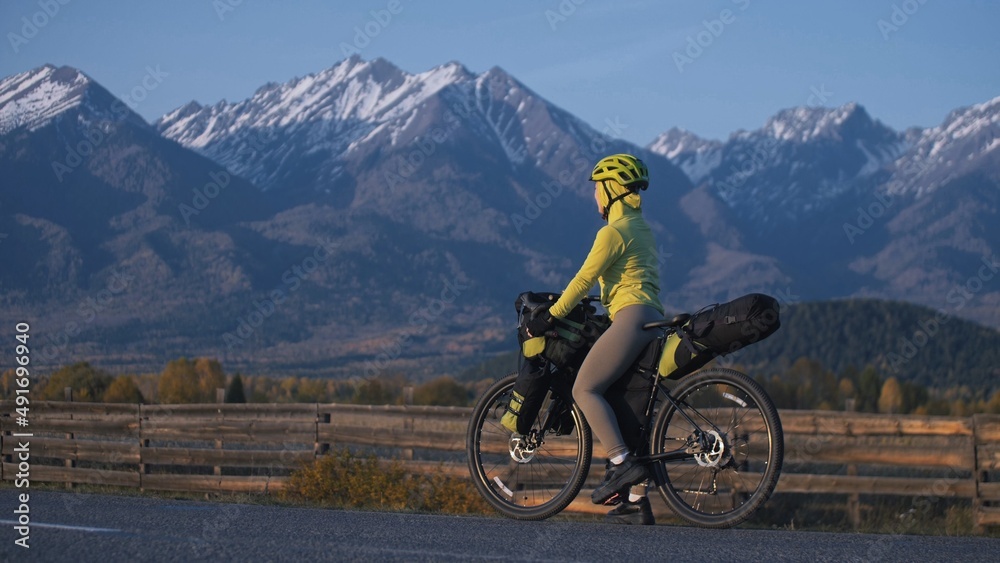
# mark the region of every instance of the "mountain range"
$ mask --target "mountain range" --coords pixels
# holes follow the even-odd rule
[[[192,101],[149,124],[81,70],[48,65],[0,80],[0,217],[4,226],[0,238],[0,301],[13,317],[31,323],[42,367],[90,358],[121,369],[156,370],[177,356],[217,356],[229,369],[368,376],[395,370],[426,376],[512,346],[513,297],[525,289],[561,289],[586,255],[599,222],[587,176],[595,160],[611,152],[633,152],[648,162],[653,180],[642,206],[658,237],[664,302],[673,310],[690,309],[752,291],[768,291],[788,303],[859,296],[909,300],[994,327],[1000,326],[997,201],[1000,170],[995,149],[1000,99],[954,111],[939,127],[893,132],[855,103],[836,108],[803,107],[781,111],[756,132],[737,131],[726,141],[707,140],[674,128],[642,148],[594,128],[548,101],[498,67],[477,74],[454,62],[414,75],[382,59],[366,61],[354,56],[316,74],[262,86],[246,100],[203,105]]]

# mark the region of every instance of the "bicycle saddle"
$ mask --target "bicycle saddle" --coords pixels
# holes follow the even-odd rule
[[[642,328],[645,330],[664,327],[675,328],[682,326],[689,321],[692,315],[685,313],[681,313],[669,320],[665,319],[644,324]]]

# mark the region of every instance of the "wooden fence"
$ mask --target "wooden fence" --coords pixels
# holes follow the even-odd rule
[[[153,490],[200,492],[247,492],[266,493],[283,489],[291,470],[340,445],[372,447],[380,457],[396,457],[412,472],[469,476],[464,451],[469,408],[405,406],[367,406],[332,404],[241,404],[133,405],[63,402],[32,403],[28,427],[17,426],[12,402],[0,402],[0,479],[10,482],[18,478],[20,445],[28,442],[31,481],[114,485]],[[785,437],[785,466],[776,491],[782,494],[847,494],[849,512],[855,524],[860,520],[861,495],[895,495],[928,499],[955,498],[971,500],[977,530],[1000,522],[1000,415],[978,415],[968,418],[886,415],[815,411],[781,411]],[[607,510],[580,498],[569,509],[592,513]],[[591,472],[591,482],[600,478],[604,467]],[[595,443],[595,460],[605,455]]]

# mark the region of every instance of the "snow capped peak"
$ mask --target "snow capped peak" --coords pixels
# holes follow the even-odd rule
[[[165,115],[155,124],[161,134],[230,167],[266,189],[279,183],[279,176],[268,172],[256,155],[262,151],[277,159],[282,153],[296,150],[327,155],[334,162],[360,146],[387,135],[387,145],[392,146],[423,134],[427,123],[420,113],[434,99],[443,100],[448,107],[472,103],[471,97],[480,84],[489,84],[491,90],[504,77],[500,97],[508,104],[517,83],[498,68],[478,76],[458,62],[452,61],[420,73],[407,73],[381,57],[367,61],[356,54],[324,70],[282,83],[272,83],[259,88],[250,98],[233,103],[223,101],[211,106],[189,104]],[[275,148],[261,147],[261,138],[275,139]],[[509,153],[523,159],[523,150]],[[483,126],[494,126],[493,120],[487,118]]]
[[[704,139],[682,128],[675,127],[658,136],[647,147],[650,151],[664,156],[680,167],[694,184],[698,184],[708,176],[721,162],[721,151],[723,144],[716,140],[710,140]]]
[[[997,130],[1000,123],[1000,96],[989,101],[956,110],[950,113],[941,126],[927,131],[931,134],[947,134],[952,139],[977,136],[982,133],[990,134],[991,139],[996,138]]]
[[[19,127],[35,130],[47,124],[56,116],[84,102],[88,87],[93,83],[88,77],[76,69],[68,66],[58,67],[47,65],[0,80],[0,134],[4,134]]]
[[[976,168],[979,158],[1000,148],[1000,96],[984,102],[952,111],[938,127],[908,131],[907,137],[914,146],[896,162],[896,171],[889,190],[894,193],[912,192],[919,196],[932,191],[969,170]]]
[[[149,127],[143,119],[128,108],[125,102],[117,98],[98,83],[77,69],[67,66],[57,67],[47,64],[41,67],[0,80],[0,135],[22,127],[32,132],[73,111],[76,119],[91,122],[98,121],[115,122],[124,120],[141,127]]]
[[[831,137],[840,135],[843,128],[849,123],[864,127],[869,126],[873,123],[864,108],[855,102],[851,102],[837,108],[809,107],[799,107],[782,110],[766,123],[763,130],[767,135],[783,141],[807,142],[818,137]]]
[[[165,115],[162,119],[173,121],[186,118],[202,110],[205,107],[193,100]]]
[[[685,153],[704,151],[708,147],[721,145],[720,141],[704,139],[685,129],[678,127],[674,127],[660,135],[649,144],[647,148],[670,159]]]
[[[434,72],[447,73],[447,74],[455,77],[457,81],[463,81],[473,79],[475,78],[475,74],[470,71],[467,67],[458,61],[453,60],[438,66],[427,72]]]
[[[523,84],[499,66],[494,66],[485,72],[475,77],[476,87],[480,89],[485,88],[494,93],[508,93],[518,91],[534,95],[534,93]]]

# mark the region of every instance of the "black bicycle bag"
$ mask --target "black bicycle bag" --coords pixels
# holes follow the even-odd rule
[[[779,303],[774,297],[754,292],[726,303],[714,305],[698,312],[674,334],[670,335],[663,344],[660,354],[659,374],[673,378],[686,374],[705,365],[713,358],[726,355],[767,338],[780,328]]]
[[[553,330],[549,335],[532,337],[527,334],[526,327],[528,320],[550,306],[559,298],[559,294],[524,292],[515,299],[515,309],[518,314],[518,338],[521,345],[523,358],[512,393],[512,397],[501,420],[501,424],[512,432],[526,435],[534,423],[551,382],[553,373],[548,369],[550,364],[573,375],[597,339],[611,324],[607,316],[595,314],[593,306],[577,304],[565,318],[555,318]],[[560,422],[561,430],[557,429],[557,433],[567,433],[572,424]]]

